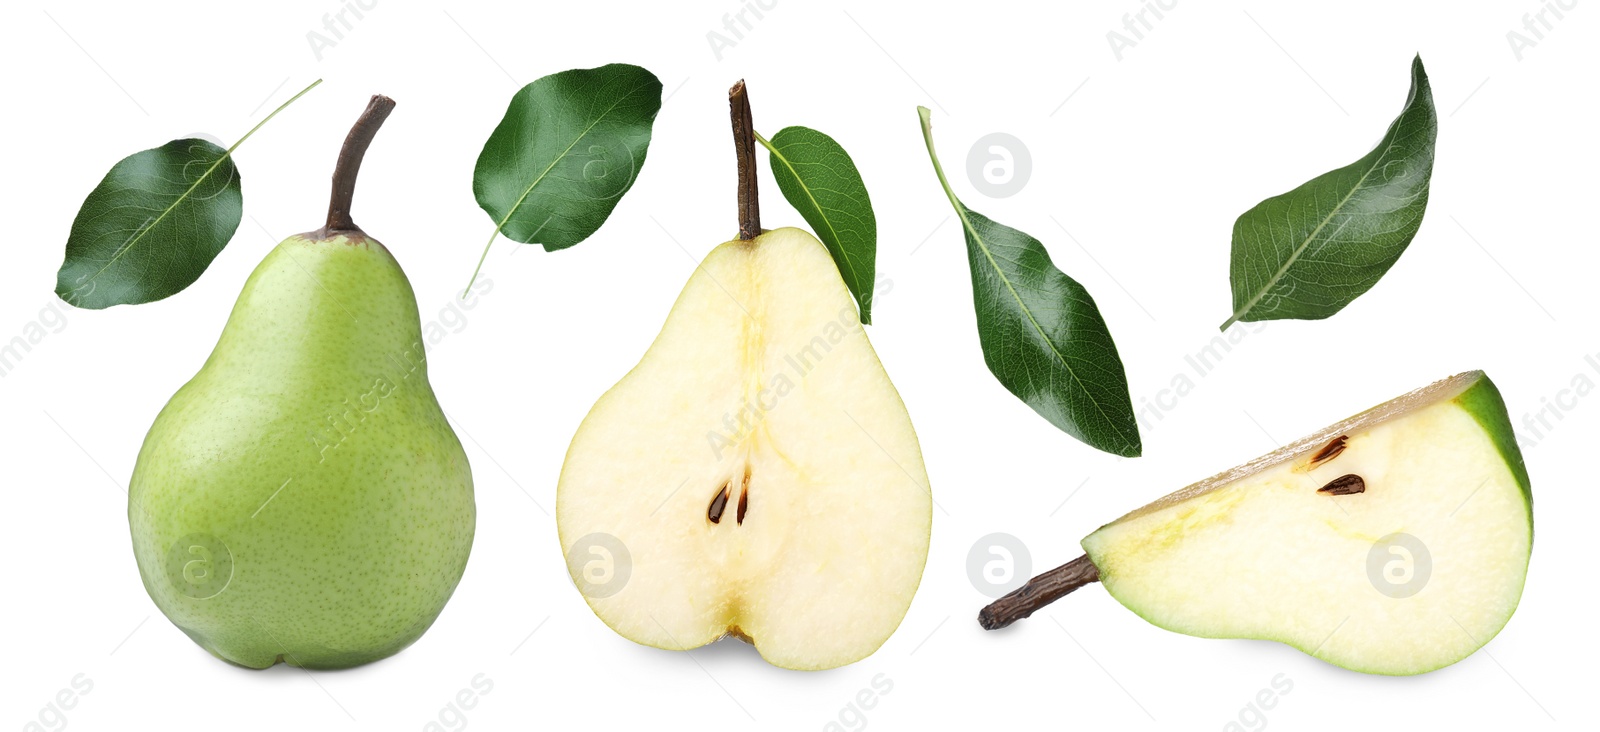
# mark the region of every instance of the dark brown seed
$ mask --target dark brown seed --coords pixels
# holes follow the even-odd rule
[[[1358,475],[1352,474],[1347,474],[1331,481],[1318,490],[1319,493],[1330,495],[1347,495],[1364,493],[1365,487],[1364,480]]]
[[[747,468],[742,482],[740,496],[737,506],[736,517],[736,522],[741,526],[748,509],[748,490],[750,478],[750,473],[748,468]]]
[[[1340,435],[1331,441],[1314,455],[1312,457],[1308,465],[1308,469],[1315,468],[1335,458],[1344,451],[1349,439],[1347,435]]]
[[[715,524],[719,523],[726,506],[729,496],[728,486],[724,485],[717,495],[715,496],[708,509],[708,519]]]

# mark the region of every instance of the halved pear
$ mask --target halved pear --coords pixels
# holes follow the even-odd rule
[[[751,641],[766,660],[781,667],[815,670],[850,664],[872,653],[897,629],[920,581],[929,545],[932,501],[916,435],[904,406],[863,332],[851,297],[824,245],[802,230],[785,228],[722,244],[708,256],[687,283],[655,341],[638,365],[598,401],[577,431],[565,460],[557,495],[557,529],[575,581],[598,617],[622,636],[642,644],[673,650],[693,649],[730,634]]]
[[[1369,410],[1261,458],[1181,490],[1102,527],[1081,542],[1099,580],[1117,600],[1156,626],[1199,637],[1274,639],[1338,666],[1369,673],[1401,675],[1427,672],[1461,660],[1492,639],[1511,617],[1521,596],[1532,544],[1531,494],[1527,475],[1499,391],[1481,371],[1451,377]]]

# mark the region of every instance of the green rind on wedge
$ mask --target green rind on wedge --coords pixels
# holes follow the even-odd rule
[[[1532,522],[1532,509],[1531,482],[1501,394],[1493,382],[1479,371],[1479,380],[1452,400],[1474,417],[1490,436],[1499,452],[1516,479],[1529,508],[1528,514],[1531,532]]]

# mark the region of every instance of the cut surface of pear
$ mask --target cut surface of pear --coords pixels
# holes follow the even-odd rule
[[[1264,457],[1177,492],[1099,529],[1082,542],[1106,589],[1124,605],[1159,627],[1199,637],[1273,639],[1339,666],[1374,674],[1418,674],[1460,661],[1493,638],[1513,614],[1521,595],[1532,544],[1531,491],[1499,390],[1482,372],[1470,372],[1441,381],[1340,423]]]
[[[899,625],[919,584],[929,545],[932,501],[918,443],[906,410],[864,333],[850,295],[824,245],[804,231],[787,228],[719,245],[691,276],[655,341],[637,366],[599,400],[576,432],[565,461],[556,497],[559,536],[575,581],[599,619],[628,639],[658,648],[687,650],[732,634],[750,640],[769,663],[793,669],[826,669],[854,662],[874,652]]]

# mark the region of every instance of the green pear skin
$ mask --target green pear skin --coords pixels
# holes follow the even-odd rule
[[[327,228],[281,242],[250,275],[210,358],[162,410],[143,443],[129,488],[129,515],[134,551],[145,588],[165,615],[199,645],[227,662],[262,669],[279,662],[306,668],[345,668],[388,657],[416,641],[437,618],[462,577],[474,536],[475,507],[469,463],[429,384],[417,305],[410,284],[392,253],[349,221],[349,201],[363,152],[394,102],[376,96],[341,152]]]

